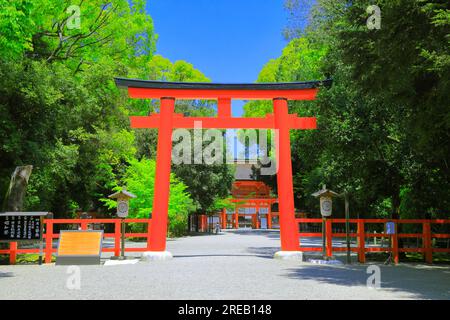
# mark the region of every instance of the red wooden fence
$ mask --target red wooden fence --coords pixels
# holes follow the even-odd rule
[[[423,254],[427,263],[432,263],[433,259],[433,253],[438,252],[443,252],[450,253],[450,248],[436,248],[432,247],[432,239],[450,239],[450,234],[442,234],[432,233],[432,225],[439,224],[449,224],[450,220],[399,220],[377,219],[350,219],[348,223],[357,225],[357,231],[349,234],[350,237],[358,239],[358,246],[349,248],[353,252],[357,252],[359,262],[365,263],[367,252],[392,252],[395,264],[399,262],[399,252],[418,252]],[[82,230],[87,230],[89,224],[114,224],[114,233],[108,233],[104,234],[104,238],[114,238],[114,247],[110,248],[103,248],[101,252],[113,252],[115,256],[120,256],[120,249],[121,229],[120,227],[121,219],[46,219],[44,222],[46,231],[43,236],[45,240],[45,246],[44,250],[46,263],[50,263],[53,255],[57,249],[53,247],[53,239],[59,238],[59,234],[52,231],[55,224],[72,224],[79,225]],[[365,243],[367,238],[388,238],[391,236],[384,233],[371,233],[365,231],[365,226],[369,224],[386,224],[386,222],[395,222],[396,224],[422,224],[422,233],[403,233],[392,235],[392,244],[391,248],[383,247],[366,247]],[[333,233],[332,228],[334,223],[345,224],[346,219],[326,219],[326,255],[331,257],[334,252],[346,252],[348,247],[333,247],[333,238],[346,238],[346,233]],[[39,248],[34,248],[30,249],[18,248],[17,242],[11,242],[9,249],[0,250],[0,254],[5,254],[9,255],[11,264],[15,264],[17,254],[24,254],[39,253]],[[422,238],[422,247],[416,248],[402,248],[398,246],[398,238]],[[322,219],[305,219],[296,219],[296,223],[300,225],[315,223],[322,224]],[[125,219],[124,223],[142,223],[150,226],[152,219]],[[322,237],[322,232],[299,232],[299,238],[306,237]],[[145,233],[126,233],[126,238],[148,238],[149,232]],[[299,251],[321,251],[322,247],[303,247],[299,246]],[[148,251],[147,247],[142,248],[125,248],[125,252],[139,252]]]
[[[436,248],[432,247],[432,239],[450,239],[450,234],[440,234],[432,233],[432,225],[437,224],[449,224],[450,220],[429,220],[413,219],[409,220],[381,219],[350,219],[349,224],[356,224],[357,228],[356,233],[350,233],[349,236],[357,239],[358,246],[349,248],[353,252],[357,252],[359,262],[365,263],[367,252],[392,252],[393,258],[395,263],[399,263],[399,252],[419,252],[423,254],[426,262],[433,263],[433,252],[443,252],[450,253],[450,248]],[[383,233],[367,233],[364,227],[368,224],[381,224],[385,225],[388,222],[394,222],[396,225],[401,224],[422,224],[422,233],[397,233],[390,235]],[[333,247],[332,242],[333,237],[345,238],[347,233],[333,233],[333,223],[345,224],[346,219],[326,219],[326,256],[331,257],[334,252],[346,252],[348,247]],[[366,247],[365,238],[388,238],[392,236],[392,243],[391,248],[379,247]],[[422,247],[414,248],[400,248],[398,238],[422,238]],[[299,226],[300,231],[300,224],[322,223],[322,219],[295,219]],[[322,237],[322,233],[299,232],[301,246],[301,237]],[[322,247],[300,247],[300,251],[322,251]]]
[[[53,233],[54,225],[59,224],[72,224],[79,225],[82,230],[87,230],[89,224],[114,224],[114,233],[105,233],[103,238],[114,238],[114,247],[110,248],[102,247],[102,252],[113,252],[115,256],[120,256],[121,226],[121,219],[44,219],[45,231],[43,236],[45,243],[44,251],[45,255],[45,263],[50,263],[52,259],[52,254],[56,252],[58,248],[53,248],[53,239],[59,238],[59,233]],[[34,248],[30,249],[18,248],[17,242],[10,242],[10,248],[5,250],[0,250],[0,254],[9,254],[10,260],[10,264],[15,264],[17,254],[26,254],[39,253],[39,248]],[[124,223],[141,223],[148,225],[147,231],[150,229],[151,219],[125,219]],[[125,238],[148,238],[149,232],[145,233],[126,233]],[[148,251],[147,247],[143,248],[125,248],[125,252],[139,252]]]

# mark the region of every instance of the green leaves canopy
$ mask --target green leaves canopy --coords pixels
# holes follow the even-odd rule
[[[128,191],[136,195],[136,198],[130,200],[130,210],[129,214],[130,218],[141,218],[148,219],[153,208],[154,186],[156,163],[154,160],[144,159],[141,160],[131,159],[123,179]],[[184,233],[186,229],[188,213],[194,209],[193,202],[187,190],[187,186],[180,181],[174,174],[171,174],[170,181],[169,219],[169,233],[177,235]],[[108,199],[101,199],[111,208],[116,207],[116,201]],[[117,191],[121,190],[121,186],[116,186],[113,190]]]

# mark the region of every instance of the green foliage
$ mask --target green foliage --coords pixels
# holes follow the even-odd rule
[[[28,199],[28,209],[39,210],[49,210],[59,214],[67,214],[74,201],[86,209],[96,205],[95,196],[105,191],[105,182],[94,180],[99,176],[103,175],[105,163],[120,171],[119,160],[109,157],[113,153],[119,152],[116,156],[125,159],[135,153],[134,146],[127,145],[121,137],[125,134],[122,128],[126,126],[124,113],[118,93],[109,87],[113,75],[107,74],[112,70],[104,69],[102,74],[84,74],[74,77],[70,69],[61,64],[50,64],[39,61],[25,61],[21,63],[4,62],[0,65],[1,85],[0,109],[2,116],[0,132],[2,139],[0,145],[0,163],[3,191],[9,181],[9,177],[15,166],[23,164],[32,164],[34,168],[30,181]]]
[[[39,254],[32,254],[26,253],[28,254],[17,254],[16,259],[16,265],[20,265],[37,264],[39,263]],[[9,265],[9,259],[8,255],[0,255],[0,265]],[[52,263],[56,262],[56,258],[53,254],[52,259]],[[42,259],[46,259],[43,256]]]
[[[157,36],[154,32],[152,19],[145,11],[146,1],[113,0],[107,3],[97,0],[79,2],[42,0],[0,0],[0,113],[0,194],[5,194],[11,174],[16,166],[30,163],[34,168],[29,182],[26,204],[27,210],[52,211],[56,217],[70,217],[72,211],[79,207],[83,210],[95,209],[107,216],[114,213],[101,202],[113,188],[129,180],[133,186],[132,170],[144,170],[149,177],[153,177],[154,163],[144,159],[156,155],[156,130],[130,130],[128,116],[147,114],[160,108],[157,104],[149,105],[147,101],[129,99],[126,93],[116,88],[113,77],[149,78],[159,80],[208,82],[207,78],[190,64],[183,61],[172,62],[154,54]],[[171,204],[171,233],[179,233],[186,228],[186,216],[193,206],[185,186],[173,176]],[[185,102],[177,104],[177,112],[199,115],[214,115],[214,106],[208,102]],[[134,215],[147,217],[154,183],[145,181],[145,206],[136,207]],[[73,12],[68,11],[68,6],[79,5],[81,15],[79,27],[71,28]],[[188,172],[183,179],[190,180]],[[143,161],[140,168],[138,158]]]
[[[235,208],[235,204],[232,202],[231,201],[232,197],[230,196],[223,198],[215,197],[212,207],[211,205],[211,213],[216,214],[217,212],[221,212],[224,208],[227,209],[233,209]]]
[[[326,46],[316,46],[310,42],[307,38],[298,38],[290,41],[279,58],[269,61],[263,68],[258,77],[257,82],[261,83],[280,82],[294,82],[314,80],[321,80],[326,77],[321,70],[322,62],[327,50]],[[273,105],[271,101],[251,101],[244,106],[245,116],[252,117],[262,117],[269,113],[273,113]]]
[[[344,0],[330,1],[288,0],[286,5],[291,17],[287,34],[291,40],[280,58],[270,61],[261,72],[258,81],[276,82],[321,79],[330,75],[334,81],[332,89],[322,89],[316,102],[290,103],[290,112],[317,116],[319,127],[316,132],[292,132],[292,150],[296,207],[317,212],[317,202],[309,195],[324,184],[338,192],[347,191],[350,195],[352,215],[363,217],[373,216],[412,218],[447,217],[450,207],[448,200],[450,173],[448,162],[450,156],[449,139],[449,46],[449,4],[441,1],[408,0],[394,1],[378,1],[382,15],[381,30],[370,30],[366,27],[368,1],[349,2]],[[246,116],[261,116],[272,111],[271,103],[252,102],[245,106]],[[305,19],[304,9],[310,7],[308,27],[294,19]]]
[[[21,55],[26,50],[32,50],[32,43],[31,45],[32,36],[35,25],[33,21],[30,17],[30,13],[35,7],[32,0],[0,0],[0,56],[4,59],[15,59]]]
[[[142,218],[147,219],[152,211],[153,205],[155,171],[156,165],[156,161],[143,158],[139,161],[134,159],[130,160],[130,162],[122,181],[126,186],[129,191],[138,197],[130,200],[130,210],[129,214],[130,218]],[[194,209],[193,202],[189,194],[186,190],[187,186],[180,181],[174,174],[171,174],[170,183],[169,216],[169,233],[172,235],[182,235],[186,230],[188,214]],[[116,207],[116,201],[108,199],[101,199],[110,209]],[[117,186],[112,189],[116,191],[121,190],[121,187]],[[142,226],[134,226],[134,228],[138,228]]]
[[[234,177],[232,173],[232,169],[226,164],[220,165],[192,164],[190,165],[179,165],[173,166],[173,172],[186,184],[194,202],[197,213],[201,213],[203,214],[217,211],[216,200],[228,197]]]

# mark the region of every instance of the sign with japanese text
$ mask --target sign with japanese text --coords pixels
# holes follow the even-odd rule
[[[42,239],[42,222],[43,216],[48,213],[14,213],[0,213],[0,241],[34,241]]]

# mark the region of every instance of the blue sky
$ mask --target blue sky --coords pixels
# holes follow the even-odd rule
[[[254,82],[263,66],[271,59],[279,57],[282,50],[287,44],[282,35],[282,31],[287,23],[287,14],[283,6],[284,0],[148,0],[146,8],[154,20],[155,30],[159,37],[157,44],[157,52],[172,61],[185,60],[191,63],[214,82],[230,83],[243,82]],[[233,115],[240,115],[242,103],[236,101],[233,105]]]

